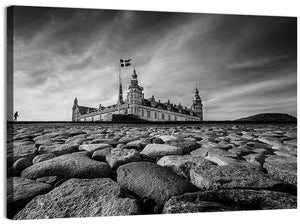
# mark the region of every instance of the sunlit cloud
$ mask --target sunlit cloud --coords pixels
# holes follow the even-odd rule
[[[254,58],[249,59],[230,64],[228,66],[229,69],[241,69],[257,67],[263,66],[272,63],[277,62],[280,60],[288,57],[288,55],[281,55],[279,56],[269,56]]]

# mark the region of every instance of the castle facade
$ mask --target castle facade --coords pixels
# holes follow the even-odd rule
[[[169,100],[163,103],[159,100],[155,100],[154,96],[147,99],[144,98],[143,87],[139,86],[136,71],[134,69],[128,89],[126,100],[123,100],[122,86],[120,81],[118,101],[117,104],[105,107],[100,104],[98,108],[79,106],[77,97],[75,98],[72,110],[72,121],[112,121],[114,115],[120,114],[121,115],[133,115],[139,119],[149,121],[165,122],[172,121],[203,121],[203,104],[197,88],[196,88],[194,97],[190,108],[184,107],[179,103],[179,105],[172,104]]]

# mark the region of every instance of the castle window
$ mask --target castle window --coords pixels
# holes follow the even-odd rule
[[[142,116],[144,116],[144,110],[142,108]]]
[[[125,110],[125,114],[128,114],[128,110],[126,108]]]
[[[162,120],[166,119],[165,118],[164,114],[162,114]]]
[[[169,114],[168,116],[168,120],[170,121],[171,120],[171,116]]]
[[[157,119],[157,112],[155,112],[155,119]]]
[[[148,109],[147,113],[147,117],[150,117],[150,111]]]
[[[175,117],[175,121],[177,121],[177,116],[173,116]]]

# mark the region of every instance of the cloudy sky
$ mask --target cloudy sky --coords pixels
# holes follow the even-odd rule
[[[165,101],[169,100],[174,103],[190,107],[196,84],[204,105],[204,120],[221,120],[234,119],[259,113],[278,112],[297,116],[297,18],[203,14],[99,10],[51,8],[15,7],[13,17],[13,43],[14,65],[13,72],[14,110],[19,112],[20,120],[71,120],[71,109],[74,98],[78,97],[79,105],[97,107],[100,103],[105,106],[117,103],[118,90],[118,74],[119,58],[131,58],[138,74],[139,84],[144,87],[145,98],[151,97],[152,93],[157,100]],[[122,69],[123,89],[126,93],[133,67]]]

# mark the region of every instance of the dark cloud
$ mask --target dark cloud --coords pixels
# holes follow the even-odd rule
[[[75,96],[79,97],[79,104],[96,107],[100,104],[107,105],[116,103],[118,91],[118,58],[132,58],[137,71],[140,84],[144,87],[145,96],[150,98],[152,94],[163,102],[169,100],[187,106],[191,105],[195,87],[197,84],[204,103],[205,120],[233,119],[262,112],[284,112],[296,116],[297,46],[297,19],[288,17],[270,17],[157,12],[80,9],[29,7],[14,7],[14,91],[15,109],[20,111],[24,120],[69,120],[71,107]],[[125,93],[132,72],[132,68],[122,69],[123,88]],[[43,104],[38,104],[42,98]]]

